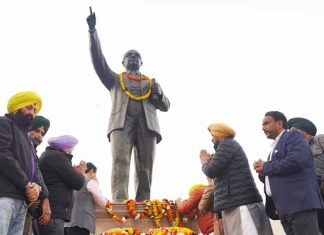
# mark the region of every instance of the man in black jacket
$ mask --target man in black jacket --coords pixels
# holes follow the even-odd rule
[[[317,130],[315,124],[311,121],[305,118],[299,117],[289,119],[287,123],[289,128],[292,132],[294,130],[300,133],[309,144],[311,148],[313,156],[314,162],[315,171],[318,183],[320,187],[321,192],[322,200],[324,199],[324,134],[317,134],[316,136]],[[318,212],[318,220],[320,232],[324,235],[324,209],[316,211]]]
[[[29,208],[25,221],[24,230],[23,235],[28,235],[32,234],[35,235],[39,235],[38,228],[38,222],[43,225],[49,222],[51,216],[51,212],[48,198],[41,201],[37,201],[33,206]],[[46,118],[40,115],[36,115],[33,120],[28,135],[32,142],[36,152],[37,152],[37,147],[42,143],[43,139],[47,132],[50,126],[50,121]]]
[[[39,234],[46,235],[64,235],[64,222],[70,221],[73,204],[73,190],[79,190],[83,187],[85,180],[83,175],[86,169],[86,165],[83,161],[73,169],[72,162],[72,156],[71,154],[74,147],[78,142],[75,137],[68,135],[62,135],[64,136],[53,137],[48,139],[48,143],[49,145],[39,158],[40,167],[44,177],[44,179],[49,191],[49,200],[51,208],[51,218],[48,224],[44,225],[38,224]]]
[[[0,117],[0,234],[16,235],[22,234],[27,208],[27,203],[31,204],[40,199],[48,197],[48,192],[43,180],[42,175],[39,168],[35,150],[27,134],[29,126],[31,125],[33,118],[41,109],[42,103],[41,97],[36,93],[32,91],[24,91],[16,94],[9,99],[7,106],[8,113],[4,116]]]

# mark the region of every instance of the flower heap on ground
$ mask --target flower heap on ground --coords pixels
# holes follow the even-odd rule
[[[147,234],[148,235],[196,235],[196,233],[190,229],[189,228],[181,227],[164,227],[162,228],[150,229]]]
[[[99,235],[195,235],[197,234],[193,231],[187,228],[181,227],[160,227],[162,228],[151,229],[147,232],[149,233],[144,233],[136,229],[130,228],[115,228],[104,232]]]
[[[143,235],[146,233],[141,233],[139,230],[131,228],[113,228],[115,229],[111,229],[100,234],[98,235]]]

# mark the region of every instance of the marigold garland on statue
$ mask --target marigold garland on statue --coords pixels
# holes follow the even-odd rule
[[[193,220],[196,218],[192,215],[188,214],[183,215],[178,212],[176,204],[172,200],[162,199],[162,201],[156,200],[146,200],[145,202],[144,211],[140,213],[136,211],[135,204],[136,206],[136,201],[131,199],[123,202],[128,207],[128,211],[123,217],[119,217],[118,215],[113,212],[112,206],[109,200],[106,205],[106,209],[108,213],[116,222],[123,223],[127,221],[131,217],[137,220],[146,217],[154,221],[157,228],[161,227],[161,221],[160,223],[161,218],[166,217],[170,223],[175,227],[184,227],[184,224],[187,223],[188,218]]]
[[[140,76],[142,77],[138,77],[131,75],[133,74],[129,74],[129,73],[125,71],[124,73],[123,71],[123,75],[126,75],[129,79],[134,80],[140,81],[143,80],[149,80],[149,78],[147,76],[143,75]]]
[[[124,92],[129,98],[139,101],[147,99],[151,95],[152,87],[152,80],[146,76],[144,75],[141,76],[143,77],[137,78],[131,75],[126,72],[122,72],[121,74],[120,72],[120,79],[119,79],[121,87]],[[145,95],[141,96],[136,96],[131,93],[126,87],[124,83],[123,78],[126,73],[127,77],[133,80],[149,80],[149,87],[148,91]]]

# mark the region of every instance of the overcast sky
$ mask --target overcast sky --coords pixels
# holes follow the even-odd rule
[[[199,154],[200,149],[213,150],[207,127],[211,122],[225,122],[236,130],[238,140],[246,151],[251,165],[258,158],[266,159],[271,141],[267,140],[260,127],[265,111],[276,110],[284,112],[288,118],[301,116],[314,120],[320,134],[324,132],[323,111],[323,91],[324,37],[324,12],[323,1],[298,1],[277,0],[268,1],[168,0],[132,0],[88,1],[72,0],[66,1],[12,0],[1,2],[0,24],[1,28],[0,58],[1,62],[0,77],[0,110],[2,114],[6,113],[7,101],[14,93],[25,90],[35,90],[43,97],[43,107],[39,114],[51,119],[51,127],[38,151],[39,156],[46,146],[48,137],[71,133],[80,140],[74,151],[74,165],[81,160],[91,161],[98,166],[99,183],[105,195],[111,199],[110,184],[111,161],[110,146],[106,137],[107,126],[111,105],[110,94],[99,80],[92,66],[89,49],[88,27],[86,23],[90,4],[97,17],[97,28],[103,51],[110,67],[118,73],[124,70],[121,63],[123,54],[130,48],[140,51],[144,63],[140,71],[159,82],[171,103],[170,109],[167,113],[158,112],[163,141],[158,144],[153,176],[152,198],[158,199],[165,198],[172,199],[187,197],[190,185],[207,182],[200,165]],[[131,187],[130,197],[134,199],[134,191]],[[256,181],[262,195],[262,185]]]

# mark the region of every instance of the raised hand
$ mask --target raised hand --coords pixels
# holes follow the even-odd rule
[[[84,174],[86,170],[86,162],[82,160],[78,165],[74,166],[74,169],[79,173]]]
[[[256,161],[253,163],[254,170],[256,171],[256,173],[262,174],[263,168],[264,163],[263,160],[260,159]]]
[[[207,163],[211,158],[211,156],[207,151],[203,149],[203,150],[200,151],[200,158],[201,164]]]
[[[90,8],[90,14],[87,18],[87,22],[89,27],[89,30],[94,30],[96,25],[96,16],[94,12],[92,12],[92,9],[90,5],[89,10]]]

